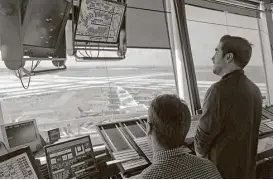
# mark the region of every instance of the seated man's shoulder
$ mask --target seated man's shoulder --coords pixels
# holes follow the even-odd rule
[[[137,175],[130,178],[131,179],[154,179],[157,174],[158,176],[158,171],[155,170],[152,164],[151,166],[150,166],[142,171],[141,173]]]
[[[205,165],[206,164],[213,164],[210,160],[203,158],[195,156],[197,155],[187,154],[187,158],[191,160],[196,163]]]
[[[166,179],[173,178],[173,179],[180,178],[186,178],[186,179],[190,178],[197,179],[195,178],[202,179],[221,179],[220,173],[219,172],[214,164],[210,161],[206,159],[200,158],[196,156],[188,154],[185,154],[182,159],[178,158],[176,159],[180,159],[180,160],[170,163],[170,162],[158,165],[152,165],[144,170],[142,173],[136,176],[132,177],[134,179],[161,179],[168,178]]]
[[[198,171],[199,172],[198,174],[202,175],[203,173],[210,176],[211,177],[199,177],[202,178],[221,178],[221,176],[217,168],[214,163],[207,159],[202,158],[192,155],[188,154],[188,158],[190,163],[189,164],[192,168],[190,169],[194,170],[194,169]],[[211,172],[209,174],[205,173],[207,172]]]
[[[210,160],[203,158],[195,156],[196,155],[187,154],[187,158],[189,163],[193,165],[200,165],[204,166],[208,165],[209,166],[215,166]]]

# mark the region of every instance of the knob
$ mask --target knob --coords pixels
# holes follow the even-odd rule
[[[47,23],[48,22],[52,22],[52,18],[46,18]]]

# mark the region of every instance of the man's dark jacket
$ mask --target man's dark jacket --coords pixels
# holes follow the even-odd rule
[[[223,178],[255,178],[256,155],[257,151],[259,127],[261,122],[262,106],[262,97],[259,88],[250,80],[246,77],[243,70],[238,70],[224,76],[219,82],[212,85],[208,91],[204,100],[203,111],[195,137],[195,149],[197,153],[207,157],[214,162]]]

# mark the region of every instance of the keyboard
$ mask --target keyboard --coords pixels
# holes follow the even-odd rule
[[[143,158],[139,156],[137,152],[133,149],[129,149],[131,150],[117,151],[119,152],[113,152],[114,159],[122,161],[126,161],[122,163],[121,164],[125,171],[126,171],[139,167],[146,165],[148,165],[147,161]]]
[[[146,137],[142,138],[140,138],[134,139],[139,148],[142,150],[145,155],[149,160],[151,163],[153,158],[153,153],[152,148],[149,144]]]
[[[273,105],[266,107],[265,109],[273,114]]]
[[[263,108],[262,111],[262,116],[267,118],[268,119],[272,119],[273,121],[273,115],[272,108],[268,107],[267,108]]]

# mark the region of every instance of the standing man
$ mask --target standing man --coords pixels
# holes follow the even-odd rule
[[[255,177],[256,158],[258,139],[259,128],[261,120],[262,108],[262,97],[259,88],[250,80],[246,76],[243,70],[250,60],[252,53],[252,48],[250,43],[245,39],[227,35],[222,37],[218,45],[215,50],[215,54],[212,59],[213,63],[213,73],[222,77],[220,81],[212,85],[206,94],[203,106],[203,111],[195,137],[195,149],[198,157],[205,157],[214,162],[223,178],[242,178],[246,179]]]

